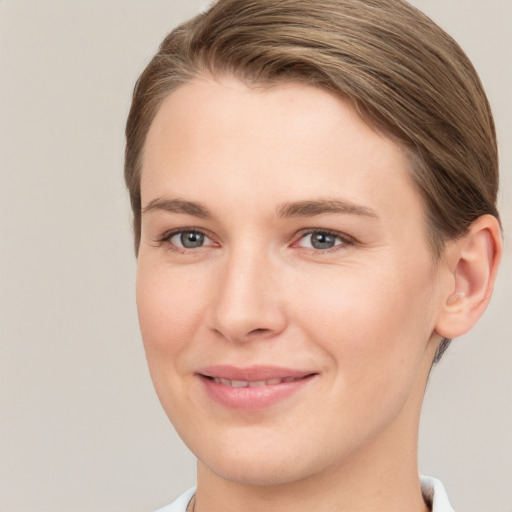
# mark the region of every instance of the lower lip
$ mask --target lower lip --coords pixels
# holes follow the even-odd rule
[[[287,398],[296,393],[314,379],[315,375],[311,375],[300,379],[289,382],[284,382],[274,385],[270,385],[250,387],[234,387],[216,382],[203,376],[199,376],[205,387],[208,394],[212,399],[226,408],[244,411],[258,411],[269,407]]]

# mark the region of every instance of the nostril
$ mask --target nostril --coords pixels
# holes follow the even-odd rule
[[[262,328],[258,328],[249,332],[248,335],[257,334],[262,334],[267,332],[268,330],[269,329]]]

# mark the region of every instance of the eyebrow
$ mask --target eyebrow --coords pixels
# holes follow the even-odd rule
[[[292,217],[309,217],[323,214],[336,213],[364,216],[375,219],[379,218],[375,211],[368,207],[343,200],[335,199],[321,199],[317,200],[307,200],[295,202],[285,203],[278,207],[277,214],[279,218]]]
[[[364,216],[378,220],[378,215],[370,208],[344,200],[334,199],[319,199],[284,203],[277,208],[277,214],[278,218],[300,217],[310,217],[329,213],[346,214]],[[153,210],[162,210],[171,213],[184,214],[202,218],[211,218],[212,214],[206,207],[196,202],[179,199],[156,198],[149,202],[142,210],[142,215]]]
[[[202,218],[211,218],[211,213],[207,208],[200,204],[195,202],[179,199],[156,198],[151,201],[142,209],[141,213],[144,214],[153,210],[162,210],[171,213],[184,214]]]

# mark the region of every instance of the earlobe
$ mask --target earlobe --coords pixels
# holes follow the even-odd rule
[[[441,298],[441,308],[436,327],[436,332],[443,337],[448,338],[458,337],[469,331],[483,314],[490,300],[502,252],[502,242],[499,221],[491,215],[483,215],[473,222],[465,235],[449,244],[446,253],[446,257],[449,269],[449,279]]]

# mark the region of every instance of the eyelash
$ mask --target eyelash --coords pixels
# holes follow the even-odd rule
[[[314,234],[320,234],[330,236],[338,240],[342,243],[336,244],[330,248],[326,249],[306,248],[314,252],[314,254],[328,254],[340,250],[342,250],[348,246],[352,246],[356,244],[356,241],[352,238],[342,233],[326,229],[320,229],[316,228],[314,229],[309,229],[300,233],[300,236],[297,242],[293,243],[296,245],[303,240],[308,236]]]
[[[189,228],[185,227],[166,232],[156,240],[158,246],[166,244],[169,249],[182,254],[195,251],[205,246],[201,246],[196,248],[191,248],[181,247],[171,243],[171,239],[175,236],[184,233],[190,233],[202,235],[206,238],[211,239],[207,234],[200,230],[195,228]]]
[[[344,234],[332,230],[315,228],[317,229],[309,229],[300,233],[300,235],[296,242],[292,243],[292,247],[297,245],[308,236],[314,234],[318,234],[330,236],[338,239],[342,243],[335,244],[333,247],[325,249],[318,249],[305,247],[303,248],[308,249],[315,254],[326,254],[340,250],[348,246],[352,246],[356,244],[356,240]],[[198,229],[185,227],[166,232],[156,240],[159,246],[163,244],[167,244],[169,249],[182,254],[195,251],[204,247],[202,246],[195,248],[189,248],[181,247],[171,243],[171,239],[175,236],[184,233],[189,233],[198,234],[210,239],[209,235]]]

